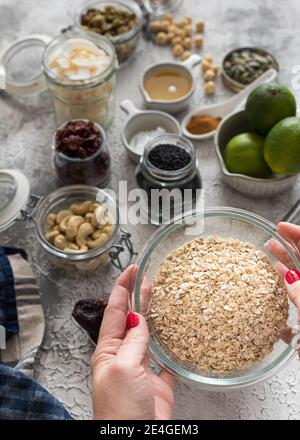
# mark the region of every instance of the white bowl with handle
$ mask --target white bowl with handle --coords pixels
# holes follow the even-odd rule
[[[203,141],[214,137],[216,130],[210,131],[209,133],[201,134],[196,135],[189,132],[187,126],[190,120],[194,116],[209,115],[215,117],[219,117],[223,119],[230,114],[239,109],[244,107],[247,99],[250,93],[257,87],[261,84],[265,83],[269,83],[275,81],[279,73],[274,69],[270,69],[263,74],[256,80],[246,88],[235,96],[223,102],[203,107],[198,110],[190,112],[183,120],[181,125],[184,136],[188,138],[193,141]]]
[[[193,74],[193,67],[200,64],[203,58],[195,53],[189,57],[189,59],[183,62],[167,62],[152,64],[145,72],[140,83],[140,88],[147,108],[166,112],[172,114],[176,114],[184,110],[188,107],[196,89],[196,81]],[[164,100],[152,99],[149,95],[145,87],[145,80],[153,71],[167,71],[169,70],[175,70],[183,74],[189,78],[191,82],[191,87],[188,93],[181,98],[174,100]]]
[[[272,177],[264,179],[251,177],[246,175],[230,173],[227,168],[225,163],[224,156],[225,149],[228,143],[234,136],[251,131],[244,110],[241,110],[230,115],[222,121],[215,135],[215,146],[222,173],[223,179],[228,185],[239,192],[251,197],[260,198],[266,198],[278,195],[279,194],[292,188],[295,184],[300,174],[289,176],[274,174]]]
[[[129,117],[122,131],[122,141],[128,155],[134,162],[139,163],[142,156],[130,145],[133,138],[137,133],[145,131],[153,131],[160,127],[164,129],[166,133],[170,133],[178,135],[181,135],[181,130],[180,125],[176,119],[168,114],[160,111],[148,110],[138,110],[130,100],[126,100],[121,103],[121,107],[129,116]]]

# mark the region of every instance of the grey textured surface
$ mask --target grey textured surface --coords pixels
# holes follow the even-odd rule
[[[26,248],[39,281],[46,318],[46,332],[35,372],[36,379],[65,404],[75,418],[91,418],[89,361],[93,348],[85,335],[70,318],[72,307],[77,300],[86,297],[95,297],[108,293],[116,274],[113,270],[88,276],[66,275],[54,269],[39,248],[31,225],[18,223],[0,236],[0,242]],[[207,26],[204,52],[211,52],[219,63],[226,51],[238,46],[253,45],[265,47],[276,55],[281,65],[281,79],[291,86],[293,66],[298,64],[299,54],[298,45],[300,4],[298,0],[264,0],[222,0],[185,0],[180,14],[190,14],[206,21]],[[176,391],[175,419],[218,419],[300,419],[300,382],[299,365],[296,361],[274,378],[254,387],[236,392],[218,393],[208,393],[184,384],[179,384]],[[0,96],[0,168],[20,168],[30,179],[33,193],[46,194],[56,187],[50,163],[50,141],[55,125],[52,107],[48,94],[20,101],[6,95]],[[0,51],[17,37],[33,33],[47,33],[54,36],[64,27],[70,24],[75,10],[81,4],[81,0],[47,0],[0,0]],[[220,173],[212,142],[206,142],[196,147],[206,193],[206,204],[233,206],[251,210],[275,222],[281,219],[296,200],[299,193],[299,184],[293,191],[270,200],[254,200],[240,195],[223,184],[220,178]],[[117,97],[118,103],[127,98],[133,99],[137,106],[143,105],[138,88],[138,80],[145,67],[152,62],[171,57],[168,50],[155,47],[143,41],[140,45],[133,61],[119,72]],[[120,140],[120,132],[126,117],[118,107],[114,122],[109,131],[109,140],[113,162],[113,170],[119,179],[128,179],[130,188],[134,187],[134,166],[126,156]],[[132,227],[128,226],[133,235],[136,246],[139,250],[154,229],[148,226]],[[199,87],[191,105],[195,107],[204,103],[200,75],[197,71]],[[220,84],[216,95],[212,100],[217,101],[231,95]]]

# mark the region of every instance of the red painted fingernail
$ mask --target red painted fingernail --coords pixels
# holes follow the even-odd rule
[[[300,272],[297,270],[291,270],[286,273],[285,278],[288,284],[291,285],[298,281],[300,281]]]
[[[127,317],[126,327],[128,331],[129,330],[138,326],[139,324],[139,316],[137,314],[133,313],[129,313]]]

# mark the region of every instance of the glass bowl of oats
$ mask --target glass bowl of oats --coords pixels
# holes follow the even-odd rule
[[[219,391],[252,385],[277,373],[295,357],[299,336],[297,311],[288,298],[282,275],[276,269],[277,259],[269,252],[267,244],[270,239],[276,240],[287,254],[292,267],[300,270],[300,256],[295,245],[288,238],[284,239],[277,233],[275,225],[258,215],[238,209],[224,207],[191,212],[168,223],[155,232],[143,249],[137,262],[138,270],[131,306],[133,310],[144,315],[147,321],[150,333],[149,351],[151,359],[158,365],[183,380],[198,383],[201,387]],[[151,290],[143,288],[144,275],[150,280]]]

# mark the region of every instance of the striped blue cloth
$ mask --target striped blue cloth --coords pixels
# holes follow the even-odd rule
[[[61,404],[57,400],[35,381],[29,378],[16,369],[5,366],[0,364],[0,420],[71,420],[71,417]],[[19,332],[18,316],[16,300],[16,293],[14,283],[14,275],[7,255],[19,254],[26,258],[26,256],[21,250],[8,249],[0,247],[0,325],[5,328],[7,341]]]
[[[18,318],[17,311],[16,298],[16,294],[14,286],[14,278],[12,270],[4,248],[0,247],[0,325],[4,327],[6,331],[6,339],[19,332]]]

